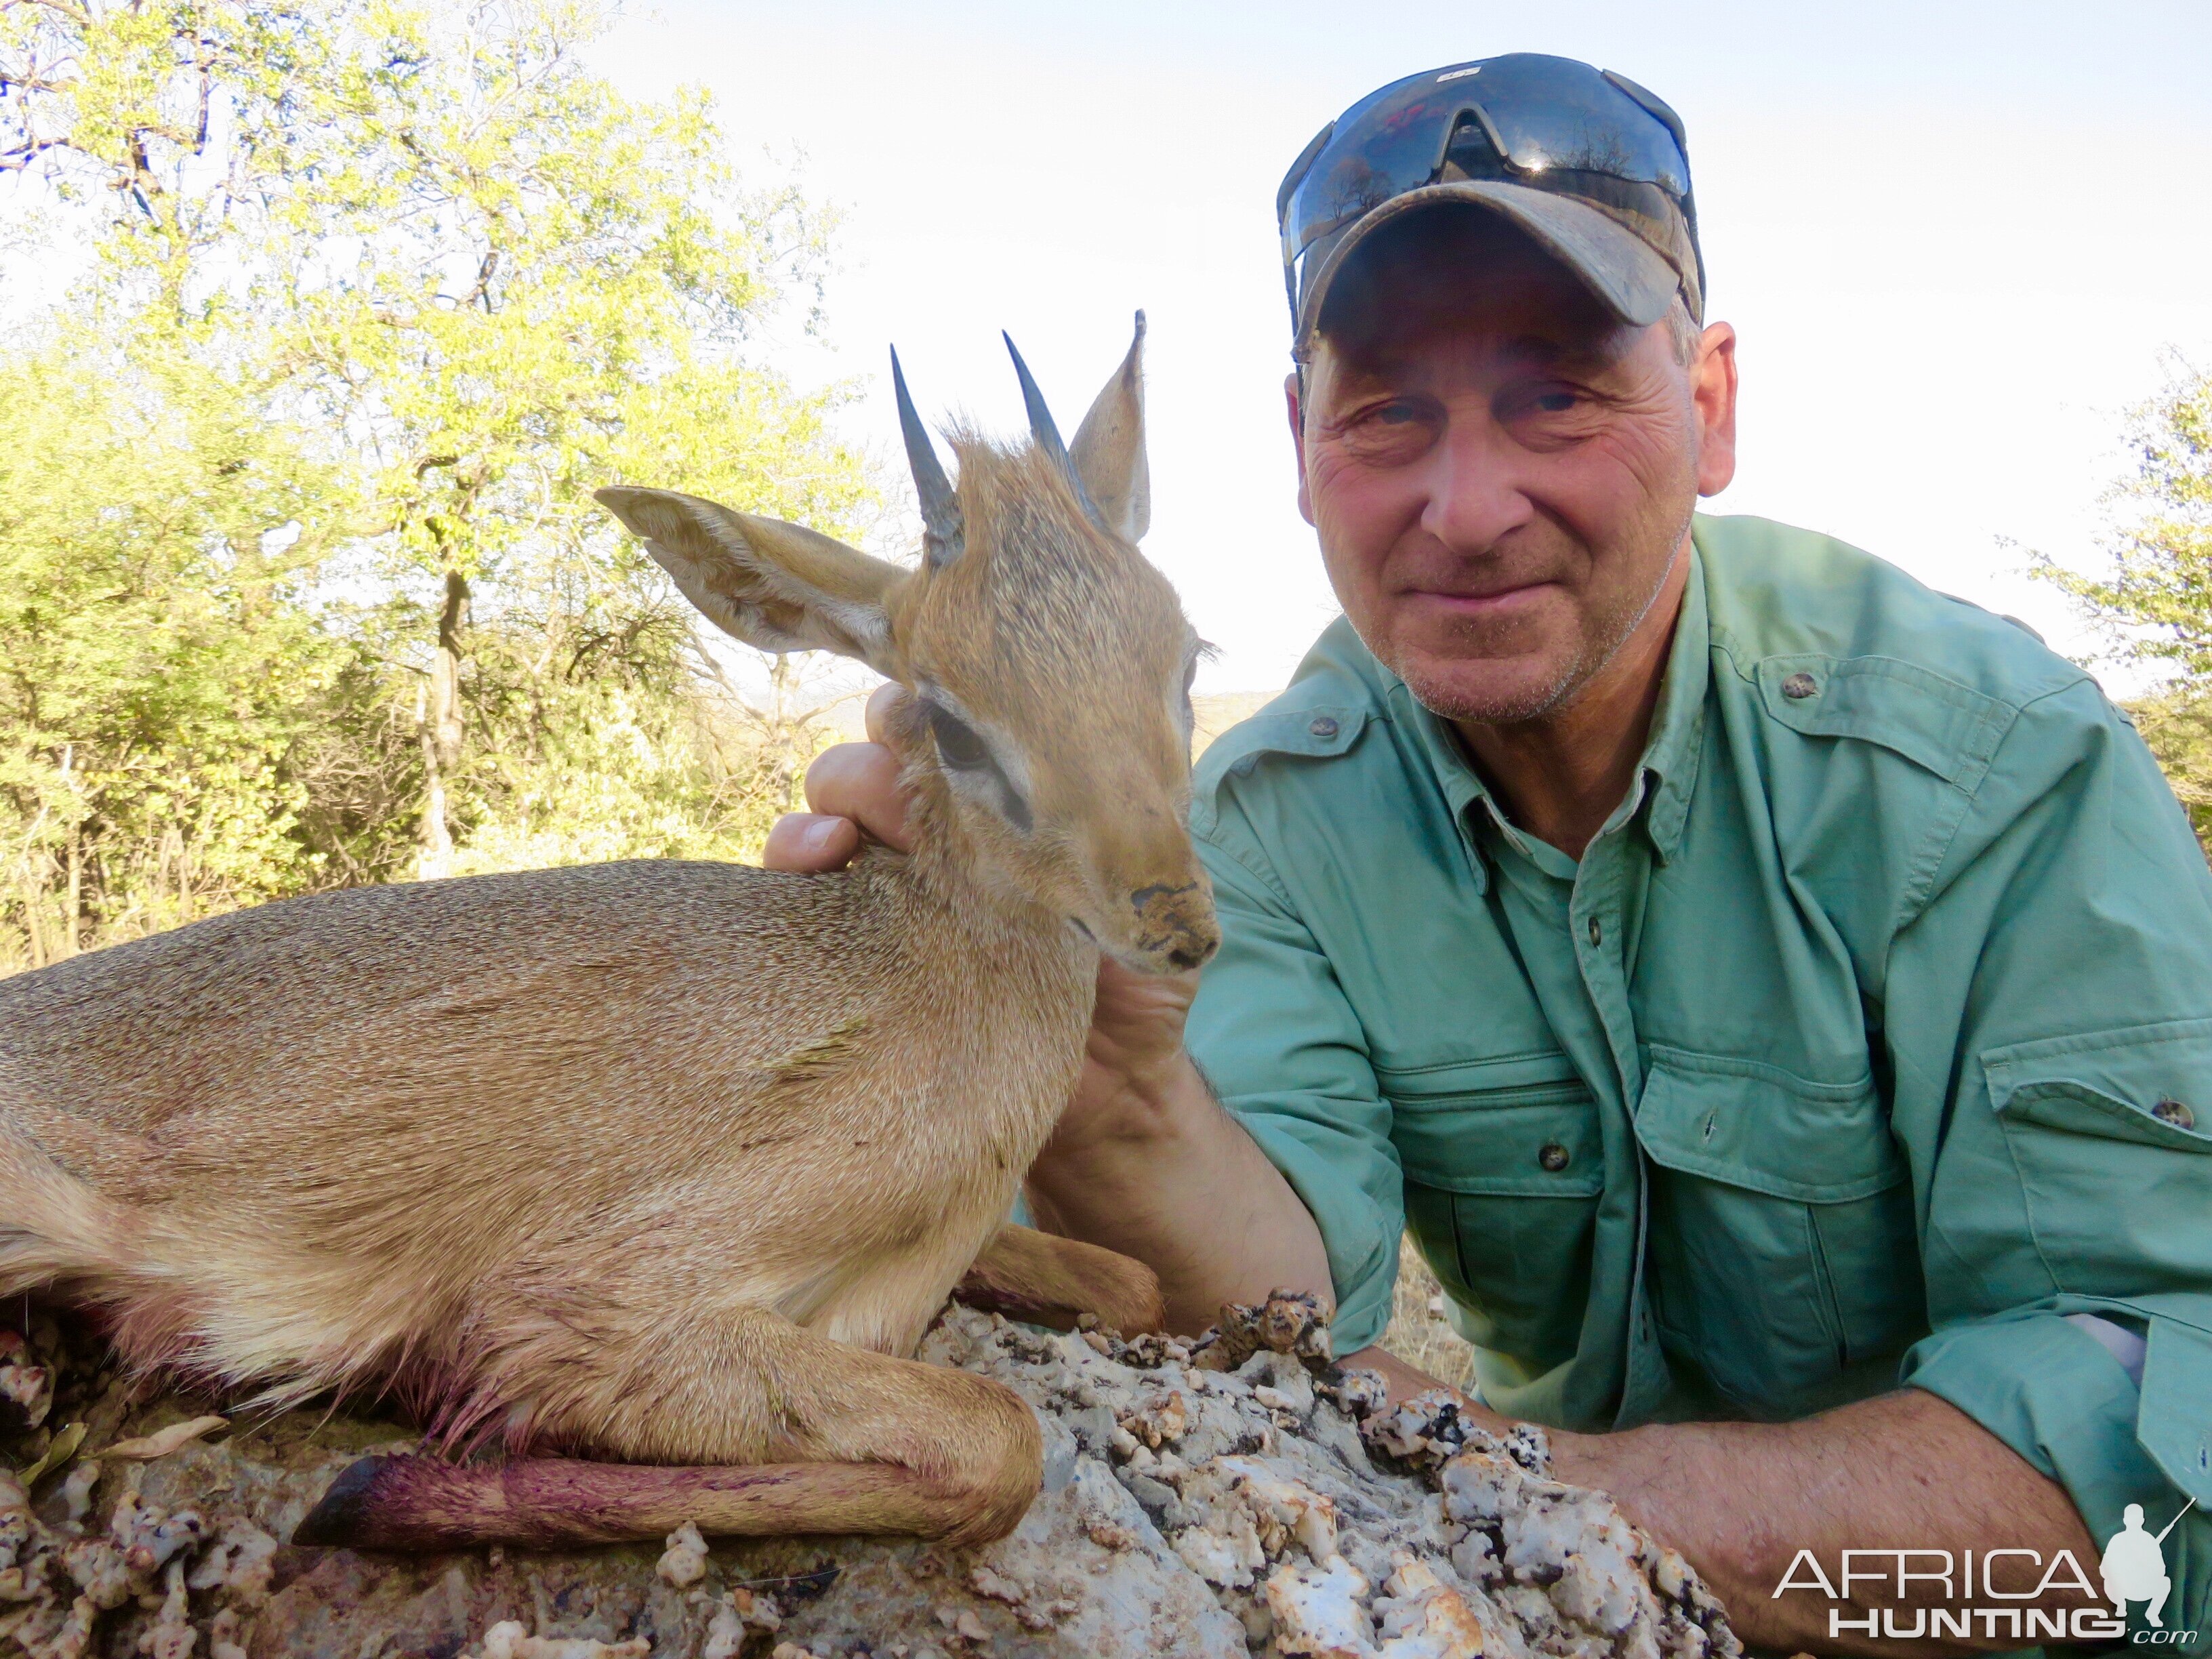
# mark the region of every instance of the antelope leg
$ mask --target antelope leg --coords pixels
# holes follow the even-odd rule
[[[981,1376],[857,1348],[757,1313],[741,1316],[743,1345],[728,1344],[730,1367],[701,1366],[665,1384],[663,1393],[592,1435],[592,1442],[619,1455],[646,1444],[714,1454],[713,1413],[742,1395],[773,1401],[777,1428],[756,1446],[760,1462],[693,1465],[524,1457],[499,1466],[458,1465],[424,1456],[369,1456],[346,1468],[295,1530],[295,1543],[391,1550],[434,1550],[495,1542],[535,1547],[660,1537],[688,1519],[707,1534],[909,1534],[963,1545],[987,1542],[1014,1528],[1042,1480],[1042,1437],[1034,1412],[1011,1389]],[[700,1349],[734,1329],[672,1332]],[[618,1376],[630,1358],[602,1349],[597,1358]],[[668,1424],[696,1425],[670,1437]]]
[[[1145,1264],[1112,1250],[1009,1223],[1000,1228],[952,1292],[954,1298],[971,1306],[1063,1329],[1071,1328],[1082,1313],[1096,1314],[1102,1325],[1127,1335],[1164,1328],[1164,1309],[1156,1276]]]
[[[544,1549],[660,1538],[689,1520],[708,1536],[861,1533],[935,1534],[944,1531],[944,1499],[911,1470],[885,1463],[815,1463],[687,1467],[616,1464],[571,1459],[521,1459],[498,1465],[458,1466],[432,1456],[365,1456],[344,1470],[293,1532],[293,1544],[396,1552],[429,1552],[496,1544]]]

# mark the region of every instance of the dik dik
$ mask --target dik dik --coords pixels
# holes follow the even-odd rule
[[[924,560],[909,572],[804,529],[661,489],[610,489],[599,495],[715,623],[756,647],[836,650],[908,689],[890,736],[915,795],[913,854],[868,852],[846,874],[805,878],[708,863],[637,862],[346,891],[229,915],[0,982],[0,1295],[40,1288],[100,1310],[131,1360],[293,1401],[324,1389],[392,1388],[449,1448],[501,1436],[510,1452],[580,1451],[605,1461],[371,1459],[349,1471],[298,1531],[299,1540],[388,1547],[647,1537],[690,1518],[711,1533],[907,1531],[973,1542],[1011,1529],[1039,1483],[1040,1438],[1030,1410],[1000,1385],[908,1358],[963,1273],[1010,1308],[1091,1310],[1131,1330],[1161,1316],[1150,1273],[1118,1255],[1000,1224],[1080,1068],[1099,953],[1156,973],[1194,969],[1218,943],[1208,889],[1184,830],[1194,640],[1171,589],[1134,549],[1149,518],[1139,374],[1139,337],[1078,431],[1071,456],[1018,355],[1032,441],[1011,451],[958,434],[956,490],[897,380],[898,401],[927,528]]]

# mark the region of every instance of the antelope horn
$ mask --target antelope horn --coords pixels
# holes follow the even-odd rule
[[[1002,332],[1019,380],[1035,443],[1063,472],[1088,519],[1101,530],[1109,529],[1091,499],[1062,441],[1041,392],[1010,335]]]
[[[927,565],[939,570],[960,556],[964,549],[964,526],[958,500],[911,399],[895,348],[891,353],[896,400],[902,434],[925,526],[924,541]]]

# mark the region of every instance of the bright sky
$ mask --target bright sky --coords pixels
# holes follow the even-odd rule
[[[2099,493],[2122,467],[2121,415],[2162,382],[2162,348],[2212,363],[2211,8],[2199,0],[1975,3],[1554,3],[1518,9],[1359,0],[1060,5],[864,0],[667,0],[621,26],[598,60],[634,94],[704,81],[743,164],[797,146],[809,192],[842,207],[842,270],[830,293],[831,351],[787,341],[780,358],[801,381],[862,377],[848,432],[886,457],[898,452],[884,348],[896,341],[925,414],[962,408],[994,430],[1017,427],[1020,404],[997,333],[1009,328],[1071,429],[1126,344],[1132,309],[1147,309],[1155,526],[1147,544],[1221,654],[1200,684],[1218,691],[1278,686],[1335,608],[1297,509],[1280,404],[1288,329],[1271,209],[1279,175],[1315,130],[1377,84],[1429,66],[1516,50],[1551,51],[1620,70],[1668,98],[1686,121],[1711,288],[1710,315],[1737,325],[1743,382],[1740,476],[1712,510],[1761,514],[1840,535],[1948,591],[2027,618],[2063,649],[2090,647],[2059,594],[2022,576],[2026,546],[2087,562],[2102,520]]]

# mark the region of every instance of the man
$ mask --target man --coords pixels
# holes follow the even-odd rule
[[[2163,1516],[2212,1493],[2212,879],[2155,765],[2093,682],[2024,631],[1827,538],[1757,520],[1692,517],[1734,472],[1735,332],[1702,319],[1704,283],[1680,123],[1641,88],[1565,60],[1516,55],[1412,76],[1357,104],[1302,155],[1279,196],[1298,367],[1286,387],[1303,505],[1343,609],[1281,697],[1207,751],[1191,809],[1225,935],[1199,990],[1103,969],[1089,1068],[1030,1186],[1041,1224],[1146,1259],[1184,1328],[1283,1283],[1334,1291],[1340,1345],[1407,1389],[1431,1382],[1378,1348],[1405,1224],[1448,1289],[1487,1407],[1550,1425],[1557,1474],[1604,1490],[1699,1566],[1758,1644],[1896,1651],[1885,1636],[1832,1632],[1826,1595],[1775,1592],[1803,1549],[1835,1577],[1843,1550],[2021,1551],[1972,1582],[2021,1595],[2066,1550],[2078,1567],[2027,1603],[1908,1581],[1902,1605],[2088,1606],[2087,1564],[2130,1502]],[[902,830],[887,754],[854,744],[817,762],[805,815],[778,826],[770,862],[818,869]],[[2199,1510],[2172,1535],[2178,1623],[2205,1622],[2212,1540]],[[1949,406],[1900,387],[1899,428],[1939,443]],[[1900,1596],[1865,1578],[1836,1584],[1852,1620]],[[1998,1620],[1973,1629],[1975,1646],[2027,1645]]]

